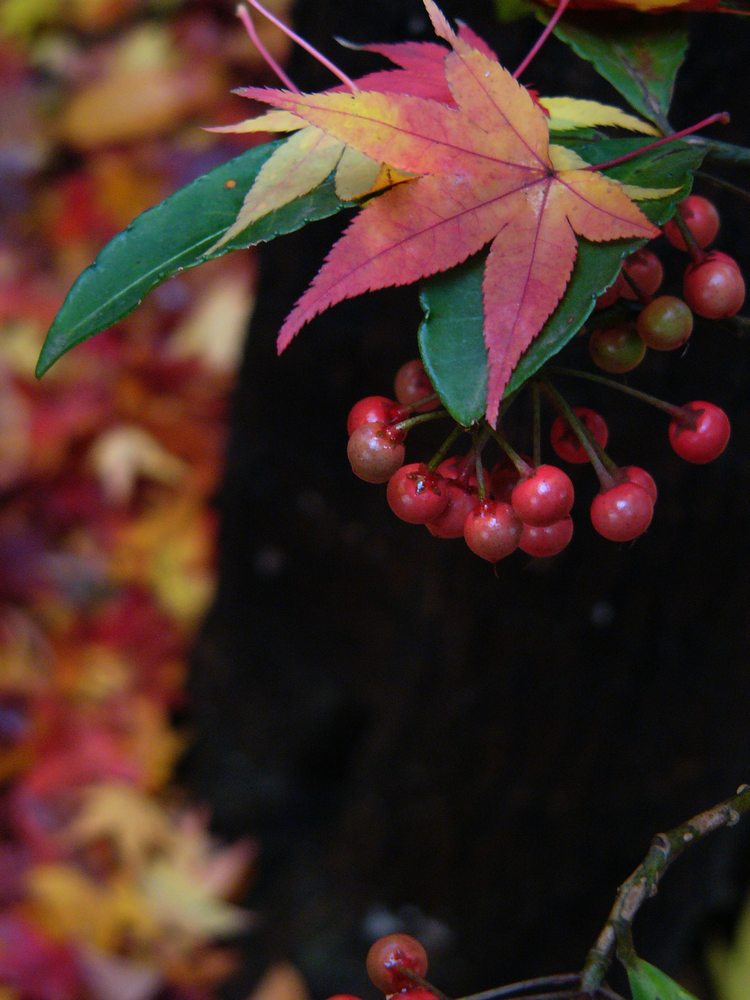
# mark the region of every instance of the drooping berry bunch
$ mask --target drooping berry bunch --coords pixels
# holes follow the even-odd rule
[[[550,446],[558,458],[572,465],[591,463],[601,487],[590,508],[593,528],[609,541],[626,542],[641,536],[651,523],[658,490],[649,472],[635,465],[617,466],[605,450],[610,433],[602,415],[585,406],[571,407],[546,375],[533,383],[534,400],[533,459],[518,454],[503,433],[484,423],[469,431],[456,424],[436,454],[428,461],[405,463],[405,438],[414,425],[447,417],[419,360],[405,363],[395,376],[394,397],[368,396],[354,405],[348,416],[348,455],[353,472],[367,483],[387,483],[387,502],[396,516],[410,524],[424,524],[433,536],[446,539],[462,538],[475,554],[494,564],[518,549],[535,558],[558,555],[569,543],[573,534],[574,485],[563,468],[541,461],[539,396],[543,393],[558,412],[550,427]],[[610,385],[666,412],[670,418],[668,437],[674,451],[687,461],[702,465],[719,456],[727,445],[731,429],[725,412],[713,403],[697,400],[678,407],[596,374],[557,369],[558,375],[576,375]],[[451,452],[461,434],[471,433],[471,446],[464,454]],[[500,458],[490,468],[485,464],[487,446],[493,442],[500,448]]]
[[[663,227],[663,233],[672,246],[689,254],[690,260],[683,273],[683,297],[658,293],[664,280],[664,270],[661,260],[653,250],[643,248],[627,257],[616,281],[598,300],[597,309],[609,309],[620,304],[609,323],[594,326],[589,337],[589,351],[595,366],[611,374],[623,374],[633,370],[643,361],[648,348],[657,351],[669,351],[684,347],[693,332],[694,314],[709,320],[720,320],[735,316],[745,301],[745,283],[737,262],[721,251],[707,249],[715,240],[720,224],[719,213],[711,201],[699,195],[691,195],[679,205],[675,217]]]

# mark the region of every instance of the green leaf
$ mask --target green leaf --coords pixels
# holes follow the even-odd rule
[[[639,959],[633,964],[628,964],[627,971],[633,1000],[698,1000],[695,996],[687,991],[658,968],[645,961]]]
[[[505,24],[514,22],[522,18],[536,13],[536,8],[527,0],[495,0],[494,4],[496,16],[499,22]]]
[[[418,334],[419,346],[424,365],[445,407],[460,424],[468,426],[482,418],[486,407],[487,355],[483,335],[482,280],[485,254],[481,254],[460,267],[432,279],[423,286],[420,299],[425,315]],[[505,392],[517,390],[547,361],[559,352],[580,329],[592,311],[598,296],[611,285],[620,269],[622,259],[643,244],[644,240],[621,240],[601,244],[579,239],[579,249],[571,280],[559,305],[520,360]],[[669,197],[639,203],[642,210],[655,224],[660,225],[674,214],[676,204],[690,192],[692,173],[701,164],[702,151],[686,143],[677,142],[652,151],[606,172],[622,181],[640,186],[679,189]],[[565,144],[591,163],[608,161],[645,145],[643,139],[591,141],[566,140]]]
[[[274,142],[255,147],[195,180],[137,218],[103,248],[92,265],[81,274],[69,292],[47,335],[36,368],[38,378],[66,352],[89,337],[111,326],[135,309],[150,290],[176,273],[227,253],[295,231],[309,222],[331,216],[348,205],[336,198],[332,178],[309,194],[263,217],[214,253],[206,253],[235,219],[244,199],[262,165],[280,143]]]
[[[487,353],[483,337],[482,281],[485,255],[483,254],[427,283],[420,292],[420,300],[425,316],[418,333],[419,348],[425,368],[435,389],[452,417],[463,426],[468,426],[480,419],[486,407],[487,385]]]
[[[615,12],[608,11],[567,16],[555,29],[554,33],[580,57],[592,63],[595,69],[640,113],[661,127],[666,125],[676,75],[684,59],[688,44],[687,20],[681,15],[666,15],[653,18],[634,12]]]

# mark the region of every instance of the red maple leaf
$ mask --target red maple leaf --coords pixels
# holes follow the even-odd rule
[[[366,155],[416,176],[366,203],[332,250],[312,283],[285,321],[279,333],[278,348],[282,352],[302,326],[317,314],[343,300],[371,290],[410,283],[454,267],[489,244],[483,284],[485,340],[489,365],[487,419],[494,424],[504,389],[517,362],[559,302],[570,279],[577,252],[577,235],[595,241],[656,236],[658,232],[617,182],[590,168],[560,147],[551,147],[545,113],[489,52],[455,33],[432,0],[423,0],[437,34],[452,45],[442,67],[455,107],[426,97],[369,91],[304,95],[281,90],[250,88],[244,94],[292,113]]]

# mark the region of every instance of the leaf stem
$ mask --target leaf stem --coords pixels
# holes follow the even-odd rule
[[[726,124],[731,119],[726,111],[714,114],[687,128],[656,140],[626,154],[603,163],[593,164],[581,169],[601,171],[631,160],[647,152],[680,139],[712,124],[719,123]]]
[[[295,93],[300,93],[299,89],[286,73],[261,40],[248,10],[240,4],[236,8],[235,12],[246,31],[251,41],[267,64],[287,88]]]
[[[538,53],[556,26],[569,4],[570,0],[559,0],[557,7],[539,37],[525,57],[512,75],[514,79],[518,79]]]
[[[249,5],[264,16],[288,37],[306,51],[346,85],[353,93],[357,93],[359,89],[351,78],[341,70],[310,43],[300,36],[278,18],[258,0],[245,0]]]
[[[718,829],[735,825],[744,813],[750,812],[750,785],[741,785],[734,796],[666,832],[655,835],[644,859],[621,886],[606,922],[586,959],[580,982],[581,991],[589,996],[598,997],[605,974],[609,968],[616,948],[621,943],[625,952],[629,947],[632,924],[642,904],[656,893],[663,877],[670,865],[689,847]]]

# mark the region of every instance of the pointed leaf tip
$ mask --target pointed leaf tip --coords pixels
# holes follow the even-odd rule
[[[424,6],[434,30],[437,36],[452,44],[456,41],[456,35],[445,16],[433,0],[423,0]]]

